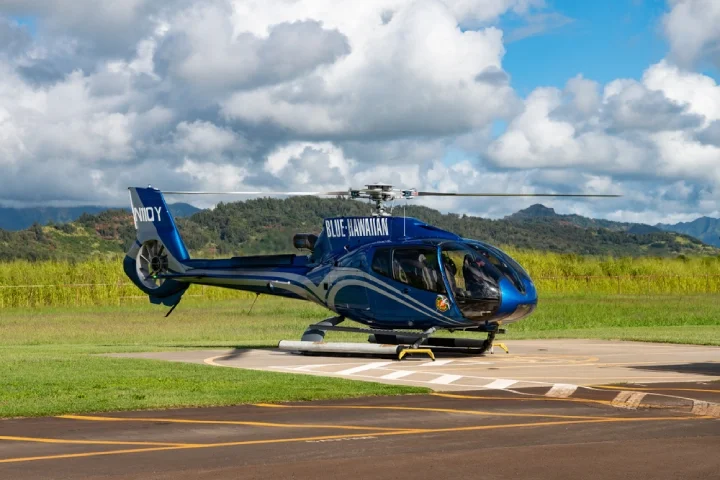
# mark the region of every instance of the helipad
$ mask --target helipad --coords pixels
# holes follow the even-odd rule
[[[407,358],[401,361],[378,358],[335,356],[310,356],[270,349],[233,349],[148,353],[116,354],[120,356],[206,364],[219,367],[238,368],[338,377],[385,383],[424,386],[439,391],[497,389],[511,389],[546,386],[569,392],[573,387],[625,383],[643,384],[649,383],[720,381],[720,347],[714,347],[589,340],[533,340],[509,342],[509,355],[496,348],[495,353],[478,357],[438,355],[435,362],[426,357]]]

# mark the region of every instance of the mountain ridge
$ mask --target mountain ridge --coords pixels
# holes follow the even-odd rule
[[[451,213],[445,214],[427,207],[407,206],[407,215],[464,237],[481,240],[503,247],[583,255],[612,256],[643,256],[720,255],[720,250],[690,236],[661,230],[636,233],[634,225],[587,218],[575,215],[560,215],[544,206],[534,206],[508,218],[495,220]],[[266,198],[219,204],[212,210],[201,210],[188,217],[177,217],[177,223],[181,235],[193,257],[207,257],[275,253],[298,253],[292,246],[292,235],[299,232],[320,233],[324,218],[340,216],[367,216],[372,208],[366,203],[348,199],[323,199],[315,197],[293,197],[284,199]],[[109,209],[96,214],[83,214],[74,222],[41,226],[36,223],[26,230],[16,231],[0,230],[0,260],[26,259],[30,260],[63,259],[77,260],[105,254],[119,255],[125,252],[134,240],[135,232],[132,216],[127,209]]]
[[[129,207],[106,207],[94,205],[87,205],[74,207],[26,207],[22,208],[0,207],[0,229],[14,231],[27,229],[35,223],[46,225],[50,223],[67,223],[75,221],[84,214],[96,215],[107,210],[121,210],[130,211]],[[168,206],[175,217],[185,217],[202,210],[188,203],[175,203]]]

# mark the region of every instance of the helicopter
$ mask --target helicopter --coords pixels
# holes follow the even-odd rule
[[[161,191],[151,186],[128,188],[137,238],[123,260],[124,271],[133,283],[148,296],[151,303],[171,307],[166,316],[172,313],[191,284],[214,286],[313,302],[327,308],[336,315],[308,326],[299,342],[280,341],[279,348],[306,353],[327,352],[390,353],[400,359],[409,354],[424,353],[434,359],[434,351],[448,350],[482,355],[496,344],[508,351],[504,345],[494,343],[495,335],[505,332],[504,326],[528,317],[536,308],[538,300],[537,290],[530,276],[522,266],[501,249],[480,240],[468,239],[410,217],[392,215],[386,203],[420,197],[615,197],[619,195],[478,193],[450,193],[397,189],[388,184],[376,183],[357,189],[322,192],[219,192]],[[294,247],[304,253],[230,257],[225,259],[196,259],[190,257],[163,194],[198,195],[305,195],[367,199],[375,206],[369,216],[325,218],[320,234],[296,233],[292,239]],[[335,349],[323,340],[327,331],[341,331],[368,334],[368,344],[337,344]],[[442,331],[462,331],[487,335],[486,339],[432,337]],[[360,323],[362,327],[339,326],[345,319]]]

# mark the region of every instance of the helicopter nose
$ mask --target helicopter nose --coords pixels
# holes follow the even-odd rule
[[[500,282],[501,298],[501,302],[498,314],[505,317],[501,318],[503,324],[511,323],[519,320],[531,314],[535,309],[537,305],[537,292],[533,283],[528,279],[523,281],[523,291],[521,291],[511,282],[504,279]]]

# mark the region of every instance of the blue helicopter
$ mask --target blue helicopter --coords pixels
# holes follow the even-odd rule
[[[535,310],[538,300],[536,287],[524,268],[499,248],[477,240],[467,239],[412,218],[390,215],[385,203],[423,196],[509,197],[522,196],[573,197],[612,197],[617,195],[449,193],[398,190],[387,184],[373,184],[361,189],[331,192],[164,192],[170,194],[310,195],[367,199],[375,204],[370,216],[326,218],[320,234],[298,233],[293,238],[293,247],[308,253],[233,257],[226,259],[194,259],[190,257],[161,191],[154,188],[130,187],[131,204],[137,236],[124,261],[124,271],[137,287],[149,296],[150,302],[171,307],[170,314],[191,284],[201,284],[314,302],[334,312],[335,316],[309,326],[299,342],[286,342],[286,347],[304,352],[331,351],[323,341],[326,331],[344,331],[369,334],[368,341],[380,350],[390,348],[400,359],[408,353],[423,352],[434,358],[432,351],[445,350],[482,354],[492,347],[496,334],[504,332],[503,326],[525,318]],[[485,340],[462,338],[431,337],[442,330],[475,332],[488,335]],[[347,319],[363,324],[363,328],[338,326]],[[348,344],[336,351],[344,352]]]

